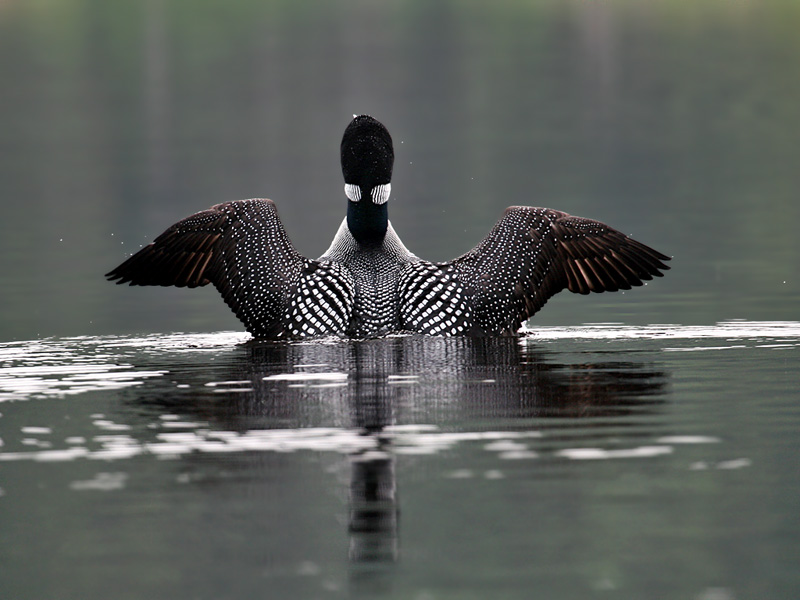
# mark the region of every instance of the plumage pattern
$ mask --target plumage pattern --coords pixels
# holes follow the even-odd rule
[[[398,291],[400,311],[400,329],[427,334],[452,336],[472,333],[472,314],[469,300],[460,281],[447,273],[440,267],[428,262],[418,261],[407,265],[401,273],[398,282]]]
[[[348,327],[353,310],[355,294],[355,283],[349,270],[337,263],[313,261],[308,261],[308,265],[290,296],[285,333],[291,337],[304,337],[328,335],[341,335]]]
[[[373,336],[399,330],[397,286],[400,271],[409,261],[420,261],[405,248],[390,224],[382,242],[379,246],[365,248],[356,241],[350,232],[345,219],[342,224],[331,246],[319,260],[342,265],[350,275],[354,284],[354,304],[351,319],[343,333],[348,336],[355,337]]]

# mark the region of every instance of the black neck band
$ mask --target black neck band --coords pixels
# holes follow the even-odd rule
[[[369,246],[381,244],[388,228],[388,202],[377,206],[368,198],[363,198],[358,202],[348,201],[347,222],[350,232],[360,244]]]

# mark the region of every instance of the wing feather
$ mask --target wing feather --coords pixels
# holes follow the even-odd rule
[[[510,207],[486,237],[471,251],[441,266],[458,277],[464,283],[466,292],[471,295],[478,328],[486,334],[514,334],[524,321],[541,309],[550,297],[564,289],[580,294],[625,290],[662,275],[669,267],[664,264],[668,257],[600,222],[545,208],[525,207]]]
[[[276,336],[282,331],[282,321],[286,313],[288,293],[310,261],[297,253],[285,232],[273,202],[267,199],[251,199],[220,204],[179,221],[138,252],[107,274],[107,278],[119,284],[173,286],[194,288],[212,283],[228,305],[251,333],[261,336]]]

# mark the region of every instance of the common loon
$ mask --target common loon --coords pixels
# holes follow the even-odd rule
[[[306,259],[295,250],[282,225],[273,202],[267,198],[225,202],[181,220],[105,276],[118,284],[196,287],[212,283],[249,332],[257,337],[271,339],[322,336],[367,337],[402,331],[445,336],[479,336],[512,335],[557,292],[565,289],[582,294],[632,288],[670,268],[663,263],[670,258],[602,223],[546,208],[510,206],[486,237],[468,253],[443,264],[424,261],[406,249],[387,218],[394,158],[392,138],[383,124],[368,115],[355,116],[345,130],[341,144],[341,161],[348,212],[328,250],[317,260]]]

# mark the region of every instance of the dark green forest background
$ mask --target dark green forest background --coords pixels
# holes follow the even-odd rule
[[[397,157],[389,217],[410,250],[429,260],[448,260],[475,245],[509,204],[548,206],[606,222],[674,257],[671,273],[641,290],[586,298],[558,295],[531,324],[568,325],[601,321],[702,324],[732,319],[795,320],[800,316],[800,3],[791,0],[513,1],[303,2],[163,0],[2,0],[0,12],[0,340],[149,331],[242,329],[214,291],[126,288],[105,283],[102,275],[177,219],[221,201],[260,196],[273,198],[298,251],[313,258],[325,251],[346,210],[337,156],[340,136],[352,113],[369,113],[383,121],[394,135]]]

